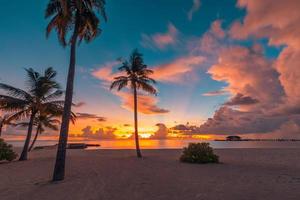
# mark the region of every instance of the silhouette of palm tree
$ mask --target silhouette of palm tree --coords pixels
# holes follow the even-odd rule
[[[59,181],[64,179],[65,173],[65,165],[66,149],[71,111],[73,92],[75,70],[76,54],[76,45],[80,43],[83,40],[90,42],[101,33],[100,27],[100,21],[97,13],[101,14],[105,21],[107,20],[105,10],[105,0],[50,0],[47,6],[45,17],[47,18],[51,18],[46,31],[47,37],[54,28],[57,33],[59,41],[63,47],[70,45],[70,59],[67,82],[64,110],[60,132],[60,136],[53,177],[53,181]],[[68,33],[72,31],[70,38],[67,40]]]
[[[28,149],[31,137],[34,120],[38,112],[43,112],[52,113],[62,109],[64,102],[65,101],[55,100],[62,96],[63,93],[60,89],[60,85],[55,81],[56,73],[51,67],[46,69],[43,75],[35,71],[31,68],[25,69],[27,73],[27,85],[28,91],[23,90],[0,82],[0,89],[6,91],[7,95],[0,95],[0,109],[6,112],[15,112],[9,117],[13,120],[17,120],[27,118],[29,117],[29,121],[27,134],[24,146],[19,161],[27,160]]]
[[[116,79],[112,83],[110,89],[114,89],[115,88],[119,91],[125,87],[129,86],[132,89],[134,98],[134,113],[135,135],[135,141],[136,147],[137,157],[141,158],[142,156],[139,144],[138,128],[137,105],[137,97],[138,99],[137,90],[140,89],[149,93],[156,95],[158,91],[150,84],[155,84],[156,82],[155,80],[149,77],[154,72],[146,67],[148,66],[144,64],[143,57],[141,53],[140,54],[136,48],[132,53],[128,61],[123,61],[121,66],[118,71],[125,72],[125,75],[113,78]]]

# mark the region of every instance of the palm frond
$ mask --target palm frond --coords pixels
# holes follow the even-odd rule
[[[21,99],[9,96],[4,95],[0,95],[0,110],[2,110],[7,112],[11,112],[18,111],[22,110],[26,108],[30,102],[29,102],[26,100]]]
[[[139,80],[137,80],[136,83],[138,89],[141,89],[151,94],[156,95],[157,95],[157,90],[151,85],[146,82],[143,82]]]
[[[20,98],[29,100],[30,98],[31,100],[31,95],[25,91],[21,89],[17,88],[14,87],[3,83],[0,83],[0,89],[1,89],[7,92],[8,95],[12,95],[11,96]]]
[[[128,81],[127,77],[126,79],[118,79],[117,80],[118,76],[114,82],[113,81],[110,87],[111,90],[115,88],[117,88],[118,92],[119,91],[123,88],[127,86],[129,81]]]

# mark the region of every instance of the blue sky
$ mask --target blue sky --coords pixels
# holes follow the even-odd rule
[[[139,1],[133,0],[112,0],[107,2],[106,11],[109,19],[106,24],[103,20],[100,28],[104,31],[96,40],[89,44],[82,43],[78,49],[77,56],[77,70],[75,90],[75,98],[77,102],[84,101],[85,105],[78,109],[79,112],[93,113],[108,118],[107,124],[131,123],[131,111],[122,107],[120,97],[103,88],[102,81],[91,75],[91,71],[99,69],[106,63],[115,61],[119,57],[127,58],[134,48],[138,48],[144,55],[145,63],[152,67],[173,62],[177,59],[191,54],[187,44],[194,39],[202,37],[208,31],[215,20],[220,20],[225,31],[236,20],[242,20],[246,13],[244,9],[237,8],[235,0],[220,1],[216,0],[201,0],[199,9],[194,12],[192,19],[188,19],[188,13],[193,6],[194,0],[165,0],[157,1],[143,0]],[[59,45],[54,31],[47,41],[45,34],[45,29],[47,22],[44,18],[44,12],[47,2],[46,0],[28,0],[26,1],[5,1],[0,9],[0,36],[0,67],[1,71],[0,81],[22,87],[24,82],[24,68],[32,67],[37,70],[42,70],[49,66],[53,67],[59,72],[58,80],[64,85],[66,78],[69,52],[68,48],[64,49]],[[160,122],[169,124],[190,122],[197,125],[213,115],[216,109],[220,107],[229,97],[228,95],[215,96],[211,97],[203,96],[203,93],[219,90],[226,86],[226,83],[213,80],[207,72],[210,65],[202,66],[192,72],[196,74],[197,79],[190,82],[185,79],[185,83],[163,82],[158,83],[159,94],[157,106],[170,110],[168,114],[141,115],[141,124],[154,125]],[[178,30],[178,43],[164,48],[148,48],[143,45],[143,34],[150,37],[156,34],[166,34],[170,23]],[[277,47],[269,47],[266,40],[257,41],[265,47],[265,55],[270,58],[277,57],[281,49]],[[245,46],[251,46],[254,42],[250,39],[241,42],[231,41],[233,43],[239,43]],[[211,64],[216,60],[213,59],[207,63]]]

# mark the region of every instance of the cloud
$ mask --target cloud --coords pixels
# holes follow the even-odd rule
[[[235,96],[225,103],[225,105],[229,106],[233,106],[250,105],[255,104],[259,102],[258,100],[253,98],[249,96],[246,96],[242,94],[239,93],[235,95]]]
[[[85,113],[76,113],[76,118],[79,119],[94,119],[100,122],[102,122],[106,121],[106,118],[104,117],[99,116],[95,114]]]
[[[223,89],[231,93],[231,98],[223,106],[217,110],[212,118],[208,119],[205,123],[200,126],[199,131],[203,133],[228,134],[260,133],[264,133],[273,131],[280,127],[280,125],[290,119],[290,116],[275,115],[271,115],[283,102],[285,95],[282,85],[280,83],[279,78],[280,74],[272,66],[273,62],[265,58],[261,49],[256,46],[250,48],[238,46],[231,46],[220,53],[218,62],[209,69],[208,72],[214,80],[227,82],[228,86]],[[231,108],[227,106],[235,106],[235,108]]]
[[[240,109],[243,110],[248,109],[265,111],[276,107],[281,104],[285,94],[279,79],[280,74],[272,66],[273,62],[265,58],[262,51],[255,46],[250,48],[238,46],[233,46],[223,50],[219,56],[218,62],[209,69],[208,72],[214,80],[226,82],[229,85],[224,89],[232,94],[232,96],[236,96],[233,100],[247,100],[248,104],[240,104]],[[249,100],[251,96],[252,102],[255,98],[255,104],[249,104]]]
[[[193,18],[194,13],[198,11],[200,7],[201,3],[200,4],[200,0],[193,0],[193,4],[191,8],[188,13],[188,15],[187,15],[189,20],[191,21]]]
[[[276,130],[267,134],[267,135],[272,136],[272,138],[290,139],[300,139],[300,125],[299,121],[291,120],[284,123]]]
[[[259,45],[255,45],[251,48],[236,46],[227,47],[221,50],[218,58],[218,62],[208,70],[214,80],[226,82],[228,85],[225,89],[230,92],[231,98],[222,107],[217,110],[212,118],[207,120],[200,128],[201,132],[221,133],[226,134],[234,133],[238,134],[247,133],[266,133],[264,137],[276,137],[280,135],[290,137],[300,137],[296,134],[300,123],[300,72],[299,68],[300,62],[300,29],[299,25],[300,15],[298,11],[300,6],[300,1],[290,0],[285,1],[277,0],[239,0],[237,6],[246,10],[246,14],[243,20],[234,22],[230,28],[229,34],[232,39],[245,40],[250,39],[255,40],[263,38],[268,40],[268,45],[273,46],[282,47],[278,57],[271,60],[264,56],[263,48]],[[228,107],[234,105],[234,108]]]
[[[168,135],[168,129],[165,124],[161,123],[159,123],[155,125],[159,128],[158,129],[154,134],[155,135],[150,136],[150,139],[166,139]]]
[[[210,57],[211,60],[212,55],[214,57],[219,54],[219,52],[223,50],[228,44],[230,40],[227,40],[227,33],[222,27],[222,21],[220,20],[216,20],[211,23],[211,24],[209,29],[200,37],[196,37],[188,40],[187,44],[189,51],[190,51],[197,55],[205,55],[206,57]]]
[[[280,81],[284,89],[287,96],[286,104],[290,106],[293,105],[299,108],[300,94],[300,72],[299,68],[300,62],[299,55],[300,57],[300,28],[299,24],[300,18],[300,14],[299,9],[300,5],[300,1],[294,0],[288,0],[284,1],[278,0],[266,0],[262,1],[258,0],[239,0],[237,5],[241,8],[246,8],[247,14],[242,21],[237,21],[231,26],[230,35],[236,39],[246,39],[250,37],[259,38],[267,38],[269,42],[269,45],[280,46],[284,47],[274,64],[274,66],[280,75]]]
[[[202,94],[202,96],[217,96],[226,95],[229,93],[227,91],[223,90],[217,90],[208,92]]]
[[[114,73],[113,70],[114,67],[120,64],[120,62],[116,61],[110,61],[105,63],[100,67],[92,71],[92,76],[93,76],[105,82],[106,83],[111,83],[113,81],[114,77],[118,75],[118,73]]]
[[[165,64],[158,65],[153,67],[149,67],[155,72],[152,76],[156,81],[161,82],[177,83],[181,84],[186,82],[186,80],[190,81],[196,79],[194,71],[198,69],[205,60],[204,56],[186,56],[177,59],[169,63]],[[138,93],[138,112],[145,114],[164,114],[169,112],[169,110],[157,106],[158,101],[157,97],[147,95],[143,93]],[[119,63],[113,62],[108,62],[98,69],[94,70],[92,73],[93,76],[103,81],[102,83],[104,88],[108,89],[110,84],[113,80],[113,77],[123,75],[119,72],[113,72],[113,68]],[[121,98],[122,106],[124,108],[131,110],[133,109],[133,96],[131,92],[127,90],[117,92],[112,93]]]
[[[139,93],[138,96],[138,106],[137,104],[138,110],[139,112],[145,114],[165,114],[169,112],[169,110],[162,108],[158,107],[157,105],[158,101],[156,97],[143,94],[144,93]],[[115,92],[114,94],[120,97],[122,102],[122,107],[124,108],[132,111],[134,108],[134,101],[132,93],[119,91],[120,92]]]
[[[115,139],[116,137],[116,135],[114,134],[117,129],[115,128],[108,127],[104,128],[100,128],[94,132],[92,131],[92,127],[90,126],[86,126],[86,127],[82,129],[82,135],[79,136],[85,137],[91,139]]]
[[[300,118],[295,116],[272,116],[257,112],[246,112],[237,110],[224,106],[215,112],[214,116],[208,119],[205,123],[200,126],[199,131],[203,133],[224,134],[249,134],[264,133],[268,133],[277,130],[283,124],[291,119],[295,120],[299,120]]]
[[[196,56],[190,55],[192,56],[187,55],[189,56],[180,57],[169,63],[156,66],[153,67],[154,73],[152,77],[157,80],[163,82],[179,83],[183,83],[187,80],[191,80],[194,76],[193,72],[197,69],[199,69],[199,67],[205,60],[206,59],[202,56]]]
[[[142,34],[142,38],[141,45],[146,48],[154,48],[165,49],[166,47],[174,45],[178,43],[178,40],[179,32],[175,26],[171,23],[169,23],[168,26],[168,31],[165,33],[157,33],[152,35]]]

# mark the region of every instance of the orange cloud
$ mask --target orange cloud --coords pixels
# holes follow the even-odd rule
[[[180,83],[184,82],[185,79],[190,80],[191,76],[193,76],[192,72],[201,64],[205,61],[205,58],[201,56],[185,56],[187,57],[182,57],[175,60],[170,63],[157,66],[153,67],[154,72],[153,77],[155,79],[159,81],[166,82]]]
[[[168,31],[165,33],[159,33],[152,35],[150,35],[142,34],[142,41],[141,43],[144,47],[149,48],[155,48],[163,49],[170,45],[175,45],[178,41],[178,36],[179,32],[175,26],[171,23],[169,23],[168,26]]]
[[[269,45],[281,46],[285,46],[278,58],[274,61],[274,66],[280,74],[279,78],[286,94],[286,106],[290,107],[294,106],[294,110],[300,108],[299,104],[300,100],[300,72],[299,68],[300,62],[300,28],[299,24],[300,18],[300,14],[299,10],[300,6],[300,1],[296,0],[263,0],[265,1],[257,0],[238,0],[238,7],[245,8],[247,12],[247,14],[242,22],[237,21],[232,26],[230,30],[230,34],[233,38],[240,39],[245,39],[251,36],[258,38],[267,38],[269,41]]]
[[[218,63],[212,66],[207,73],[211,74],[213,79],[219,81],[224,81],[228,83],[228,86],[224,89],[230,92],[235,98],[231,99],[230,103],[239,99],[239,102],[247,100],[249,102],[251,98],[251,104],[240,103],[240,109],[260,109],[270,109],[270,107],[276,107],[280,104],[284,94],[283,89],[279,81],[279,73],[272,66],[272,62],[268,60],[264,57],[260,48],[255,47],[250,49],[244,47],[236,46],[225,49],[219,56]]]
[[[147,95],[140,93],[138,95],[138,110],[140,113],[147,114],[164,114],[169,112],[169,110],[161,108],[157,106],[158,100],[156,97]],[[134,103],[133,94],[129,92],[125,92],[119,91],[121,92],[115,92],[114,94],[120,97],[122,102],[122,107],[125,108],[129,110],[133,110],[134,108]]]

